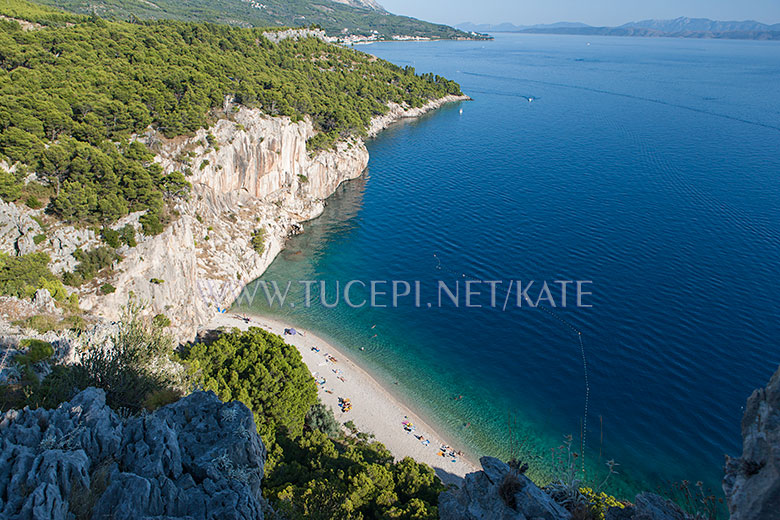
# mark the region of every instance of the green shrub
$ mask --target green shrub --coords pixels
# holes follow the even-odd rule
[[[142,406],[149,411],[153,411],[169,404],[171,404],[179,400],[183,396],[181,390],[170,388],[165,388],[160,390],[154,391],[147,395]]]
[[[332,148],[337,139],[337,134],[334,132],[320,132],[308,139],[306,144],[307,150],[313,153],[322,150]]]
[[[154,236],[158,235],[164,231],[164,226],[162,222],[160,212],[154,212],[150,210],[140,217],[139,221],[142,226],[143,233],[148,236]]]
[[[314,404],[307,414],[305,420],[305,426],[310,430],[317,430],[322,432],[331,437],[336,437],[342,431],[338,423],[332,410],[320,402]]]
[[[32,209],[39,209],[43,207],[43,203],[39,201],[36,197],[32,196],[29,196],[25,201],[25,205]]]
[[[66,317],[62,320],[61,325],[62,327],[67,329],[72,330],[79,332],[84,332],[87,328],[87,322],[82,316],[74,314]]]
[[[265,238],[265,231],[261,228],[254,231],[251,238],[251,243],[253,248],[258,254],[262,254],[264,252],[265,246],[264,242]]]
[[[201,171],[205,169],[210,163],[210,162],[207,158],[200,163],[199,168]]]
[[[283,461],[267,469],[264,481],[264,495],[270,499],[275,509],[290,518],[393,518],[438,519],[438,495],[444,488],[432,469],[408,457],[394,464],[392,455],[382,444],[344,438],[337,440],[328,438],[326,434],[317,430],[304,433],[298,443],[282,439],[284,454]]]
[[[32,197],[39,200],[46,200],[53,196],[54,192],[52,188],[38,182],[29,182],[23,186],[22,191],[22,195],[26,197]]]
[[[45,233],[48,229],[48,226],[44,220],[38,215],[31,215],[31,217],[41,228]]]
[[[136,235],[135,228],[131,224],[127,224],[122,228],[119,231],[121,241],[129,247],[135,247],[137,244],[135,236]]]
[[[104,242],[109,246],[113,248],[117,248],[121,246],[120,237],[120,233],[110,228],[104,227],[101,231],[101,237]]]
[[[57,277],[52,274],[48,267],[50,259],[46,253],[37,252],[19,256],[9,256],[0,252],[0,294],[26,299],[33,297],[38,289],[46,288],[56,300],[61,301],[67,296],[67,292]]]
[[[154,316],[153,320],[153,324],[157,327],[161,328],[161,329],[169,327],[171,324],[171,320],[164,314],[161,313]]]
[[[21,196],[22,190],[22,186],[17,176],[1,168],[0,169],[0,199],[1,199],[7,202],[11,202],[16,200]]]
[[[46,234],[38,234],[33,237],[33,241],[35,245],[39,245],[40,244],[47,239],[47,238]]]
[[[97,276],[99,272],[105,269],[110,269],[113,263],[121,259],[114,249],[103,246],[85,252],[78,248],[73,254],[74,258],[79,262],[73,272],[67,272],[63,274],[63,281],[68,285],[75,287],[80,286],[86,282],[90,281]]]
[[[162,279],[156,278],[152,278],[148,281],[152,284],[156,285],[160,285],[164,283],[164,280]]]
[[[13,325],[34,330],[42,334],[55,330],[61,330],[62,326],[56,318],[48,315],[34,315],[22,320],[17,320],[12,322]]]
[[[437,499],[443,487],[431,468],[408,458],[395,464],[391,453],[381,444],[343,435],[330,410],[317,402],[315,384],[298,351],[278,336],[257,327],[244,332],[236,330],[219,336],[216,340],[193,345],[181,355],[188,365],[188,373],[206,389],[214,391],[224,401],[239,399],[254,412],[257,425],[269,453],[263,482],[264,492],[276,509],[289,518],[409,518],[438,519]]]
[[[172,351],[173,341],[158,327],[142,319],[138,305],[130,305],[123,312],[117,333],[106,343],[94,346],[83,355],[79,364],[54,367],[52,372],[33,393],[30,404],[48,407],[53,407],[70,398],[78,391],[91,386],[103,389],[106,393],[106,404],[115,409],[124,408],[134,413],[142,410],[149,397],[161,391],[174,388],[176,382],[163,369],[155,369],[168,359]]]
[[[21,364],[35,364],[48,359],[52,357],[54,353],[54,349],[50,343],[48,342],[36,339],[24,339],[20,341],[20,346],[28,350],[26,353],[17,355],[14,359],[15,362]]]
[[[111,294],[115,292],[117,290],[116,289],[113,285],[109,283],[106,283],[102,285],[100,289],[102,294],[105,295]]]
[[[209,345],[195,344],[183,358],[190,364],[190,371],[200,379],[206,389],[213,390],[223,401],[240,400],[255,412],[259,431],[266,442],[271,442],[277,430],[284,431],[294,438],[302,434],[306,414],[316,401],[316,391],[315,384],[295,347],[286,344],[281,337],[255,327],[243,332],[237,331],[225,334]]]

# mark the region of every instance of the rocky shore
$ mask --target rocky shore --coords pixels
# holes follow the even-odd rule
[[[335,148],[314,153],[307,151],[306,141],[316,133],[309,118],[296,122],[287,117],[270,117],[226,100],[215,124],[191,136],[167,139],[152,129],[138,138],[150,147],[165,172],[187,169],[192,188],[189,199],[175,204],[176,219],[157,237],[140,237],[137,247],[122,246],[118,251],[123,257],[109,276],[96,279],[78,289],[82,309],[97,319],[114,321],[131,295],[146,303],[148,315],[164,314],[172,321],[171,331],[179,341],[187,341],[219,310],[229,306],[245,284],[260,276],[283,248],[286,238],[303,230],[302,223],[322,214],[325,199],[344,181],[361,176],[369,161],[364,139],[355,138],[337,144]],[[56,223],[45,231],[39,223],[44,211],[0,202],[0,251],[14,255],[42,251],[52,258],[50,266],[55,273],[71,270],[77,263],[72,254],[78,249],[88,250],[101,244],[94,231]],[[396,121],[419,116],[450,102],[466,100],[467,96],[446,96],[415,109],[392,104],[388,113],[371,121],[368,134],[372,137]],[[118,229],[129,224],[140,230],[139,213],[129,215],[111,227]],[[252,236],[259,231],[264,235],[260,251],[253,248]],[[22,317],[0,307],[0,321]],[[103,294],[102,286],[109,283],[115,290],[110,294]],[[33,238],[44,233],[47,239],[37,244]]]
[[[88,388],[54,410],[12,410],[0,415],[0,518],[35,519],[104,518],[129,519],[146,518],[260,519],[274,515],[260,491],[267,452],[256,431],[253,415],[241,402],[222,403],[213,393],[197,392],[147,415],[126,417],[107,407],[103,390]],[[780,368],[765,388],[756,390],[750,398],[743,420],[744,453],[740,459],[728,459],[724,487],[732,520],[777,520],[780,516],[778,497],[780,482],[777,471],[780,449]],[[439,496],[439,517],[443,520],[507,520],[592,518],[573,514],[558,499],[523,476],[523,468],[489,457],[480,458],[482,470],[470,473]],[[684,511],[666,498],[642,492],[629,504],[602,510],[604,520],[693,520],[701,518]]]

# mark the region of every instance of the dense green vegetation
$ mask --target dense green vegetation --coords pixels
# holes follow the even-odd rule
[[[264,492],[278,510],[291,518],[353,519],[368,518],[437,518],[438,493],[444,488],[431,468],[408,458],[396,463],[387,449],[364,434],[346,435],[337,423],[332,412],[317,401],[315,383],[297,350],[278,336],[257,328],[251,328],[245,332],[236,331],[222,335],[215,342],[194,344],[183,356],[191,371],[206,389],[214,390],[223,400],[239,399],[252,410],[269,454],[264,481]]]
[[[182,385],[211,389],[224,400],[239,399],[253,411],[258,429],[268,450],[263,486],[264,494],[286,519],[437,519],[438,495],[444,488],[432,469],[409,458],[396,462],[385,447],[350,424],[347,432],[337,423],[331,410],[317,401],[315,383],[297,350],[278,336],[256,328],[222,334],[212,341],[191,345],[182,352],[180,358],[188,367],[187,380],[171,378],[169,362],[173,347],[170,338],[164,333],[162,320],[140,318],[140,306],[131,304],[124,312],[117,334],[105,344],[92,345],[77,365],[55,365],[52,372],[40,382],[32,369],[36,364],[49,359],[53,352],[51,345],[38,340],[27,341],[21,346],[28,351],[11,360],[21,368],[23,380],[0,389],[0,410],[30,406],[55,407],[88,386],[105,389],[109,406],[125,413],[140,413],[143,409],[152,410],[179,399]]]
[[[67,292],[61,281],[49,271],[48,266],[50,258],[46,253],[33,253],[21,256],[11,256],[0,253],[0,294],[19,298],[28,299],[33,297],[38,289],[44,288],[48,290],[54,299],[58,301],[64,301],[68,296]]]
[[[331,35],[340,35],[345,28],[350,34],[369,35],[374,31],[387,38],[397,35],[406,35],[437,38],[468,38],[469,34],[445,25],[434,24],[403,16],[394,15],[381,11],[339,4],[330,0],[265,0],[256,3],[264,7],[255,7],[252,3],[240,0],[224,0],[217,2],[206,0],[189,0],[185,2],[173,0],[156,0],[152,3],[142,0],[41,0],[44,3],[78,13],[89,14],[95,13],[101,16],[125,20],[132,16],[142,19],[173,19],[187,21],[202,21],[246,27],[297,26],[319,25]]]
[[[125,309],[116,334],[106,343],[94,345],[82,356],[78,364],[54,366],[51,372],[42,382],[31,376],[30,366],[51,356],[53,352],[49,344],[35,340],[20,346],[28,348],[28,352],[15,357],[12,361],[25,367],[23,380],[9,387],[0,387],[3,398],[0,402],[0,409],[27,406],[52,408],[69,399],[77,392],[91,386],[101,388],[106,391],[107,403],[116,410],[123,409],[135,413],[146,407],[149,403],[166,404],[175,400],[182,395],[175,388],[176,379],[167,373],[165,366],[172,351],[173,342],[154,321],[141,318],[139,314],[140,306],[132,304]]]
[[[190,370],[202,381],[204,389],[213,390],[223,401],[240,400],[256,413],[259,432],[267,444],[272,443],[276,432],[282,431],[293,437],[299,437],[303,430],[306,414],[317,401],[316,387],[296,348],[285,343],[281,337],[256,328],[251,328],[248,332],[225,334],[212,343],[199,343],[192,346],[186,354],[185,359],[190,365]]]
[[[110,269],[113,263],[122,258],[111,248],[107,247],[99,247],[85,252],[78,248],[73,254],[74,258],[79,262],[73,272],[66,272],[63,276],[63,280],[66,284],[76,287],[93,279],[101,271],[105,269]]]
[[[131,23],[53,13],[21,0],[8,0],[0,5],[0,13],[41,24],[38,30],[25,30],[15,21],[0,19],[0,156],[23,165],[16,176],[0,170],[0,196],[9,201],[23,196],[20,184],[23,172],[33,170],[52,188],[49,210],[65,222],[99,224],[110,223],[132,211],[149,210],[142,220],[145,234],[159,233],[169,219],[164,201],[187,196],[188,185],[181,171],[164,176],[146,146],[129,138],[151,125],[170,138],[207,126],[227,96],[246,106],[259,107],[268,114],[290,116],[297,119],[310,114],[320,131],[312,148],[329,146],[337,139],[363,133],[371,117],[385,112],[389,100],[419,106],[427,99],[461,91],[456,83],[433,75],[416,76],[414,72],[355,51],[328,44],[314,38],[273,44],[262,36],[262,30],[170,21]]]
[[[263,229],[256,229],[252,234],[251,239],[251,243],[253,248],[258,254],[262,254],[265,249],[265,233]]]

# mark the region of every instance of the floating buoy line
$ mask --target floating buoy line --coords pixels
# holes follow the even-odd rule
[[[581,457],[581,470],[584,476],[586,472],[585,463],[585,450],[587,435],[587,428],[589,409],[589,401],[590,389],[586,351],[583,339],[583,332],[573,324],[559,315],[551,309],[537,304],[534,308],[541,310],[567,328],[573,332],[576,336],[582,360],[584,381],[584,412],[581,429],[581,444],[580,449]],[[468,275],[465,273],[456,271],[444,265],[437,253],[433,253],[433,257],[437,260],[436,270],[445,271],[457,277],[479,281],[482,279]]]

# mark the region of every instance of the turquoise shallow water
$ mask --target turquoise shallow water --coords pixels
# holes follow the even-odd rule
[[[501,34],[494,42],[381,43],[361,48],[389,61],[454,78],[475,101],[448,106],[419,120],[396,125],[369,143],[371,159],[366,175],[339,188],[322,217],[308,224],[263,276],[263,280],[420,280],[425,288],[439,280],[592,280],[591,308],[555,309],[555,315],[536,309],[473,309],[403,305],[398,308],[303,307],[303,291],[290,292],[296,307],[272,308],[257,299],[252,310],[280,316],[332,339],[473,454],[522,455],[541,479],[552,473],[551,451],[569,433],[586,442],[586,469],[593,480],[610,457],[622,464],[611,489],[626,495],[639,488],[654,489],[682,479],[701,480],[718,491],[724,453],[740,451],[739,423],[745,399],[755,387],[763,386],[780,362],[780,308],[776,296],[780,259],[780,97],[780,46],[775,42],[712,41]],[[586,383],[582,352],[587,360],[588,412],[585,420]],[[583,332],[582,348],[572,327]]]

